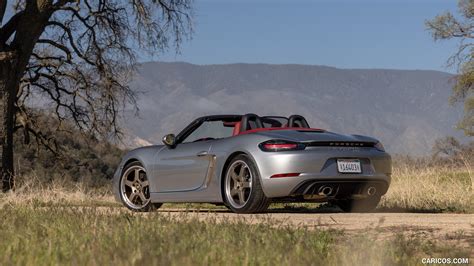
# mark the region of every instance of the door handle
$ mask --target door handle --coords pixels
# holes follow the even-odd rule
[[[200,151],[202,152],[198,152],[197,155],[199,157],[207,156],[208,154],[208,152],[206,151]]]

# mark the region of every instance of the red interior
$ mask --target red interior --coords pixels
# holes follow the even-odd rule
[[[309,131],[324,131],[323,129],[313,128],[292,127],[288,127],[287,123],[284,126],[280,127],[259,128],[243,131],[241,133],[242,124],[241,120],[236,122],[234,121],[231,122],[224,122],[224,126],[229,127],[234,127],[233,130],[233,136],[258,132],[265,131],[284,130],[288,130]]]
[[[289,130],[308,131],[325,131],[322,129],[314,128],[310,128],[292,127],[273,127],[269,128],[261,128],[253,129],[241,132],[240,132],[236,135],[246,134],[264,131],[284,130]],[[236,132],[234,128],[234,133]]]
[[[239,135],[240,133],[241,126],[241,122],[239,121],[240,122],[235,122],[233,133],[233,136]]]

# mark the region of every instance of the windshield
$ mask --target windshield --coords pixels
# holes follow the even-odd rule
[[[216,139],[224,138],[232,136],[233,132],[233,126],[228,126],[222,121],[205,121],[197,128],[187,137],[183,141],[183,143],[195,142],[200,141]]]

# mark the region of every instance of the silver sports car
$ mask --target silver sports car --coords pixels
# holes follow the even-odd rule
[[[196,119],[177,135],[169,134],[163,138],[164,145],[155,145],[136,149],[127,153],[121,162],[114,176],[114,189],[116,198],[131,210],[144,211],[155,209],[168,202],[197,202],[223,204],[233,211],[239,213],[253,213],[265,211],[271,202],[331,202],[347,212],[361,212],[373,210],[387,190],[391,180],[391,156],[385,152],[382,144],[376,139],[358,135],[342,135],[315,128],[310,128],[305,118],[298,115],[287,117],[272,116],[260,117],[254,114],[244,115],[221,115],[207,116]]]

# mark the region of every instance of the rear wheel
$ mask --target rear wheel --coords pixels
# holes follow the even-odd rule
[[[161,203],[151,203],[150,198],[150,192],[149,181],[146,172],[145,168],[138,162],[133,162],[124,166],[124,170],[120,180],[119,185],[120,196],[125,206],[131,210],[136,211],[150,211],[159,208],[161,205]]]
[[[368,198],[360,199],[351,199],[337,200],[333,202],[339,207],[339,208],[345,212],[369,212],[374,211],[381,199],[381,197],[379,196],[373,196]]]
[[[231,161],[227,169],[223,184],[223,192],[226,206],[236,213],[256,213],[265,211],[268,207],[271,201],[265,196],[261,186],[259,173],[253,161],[246,155],[238,155]]]

